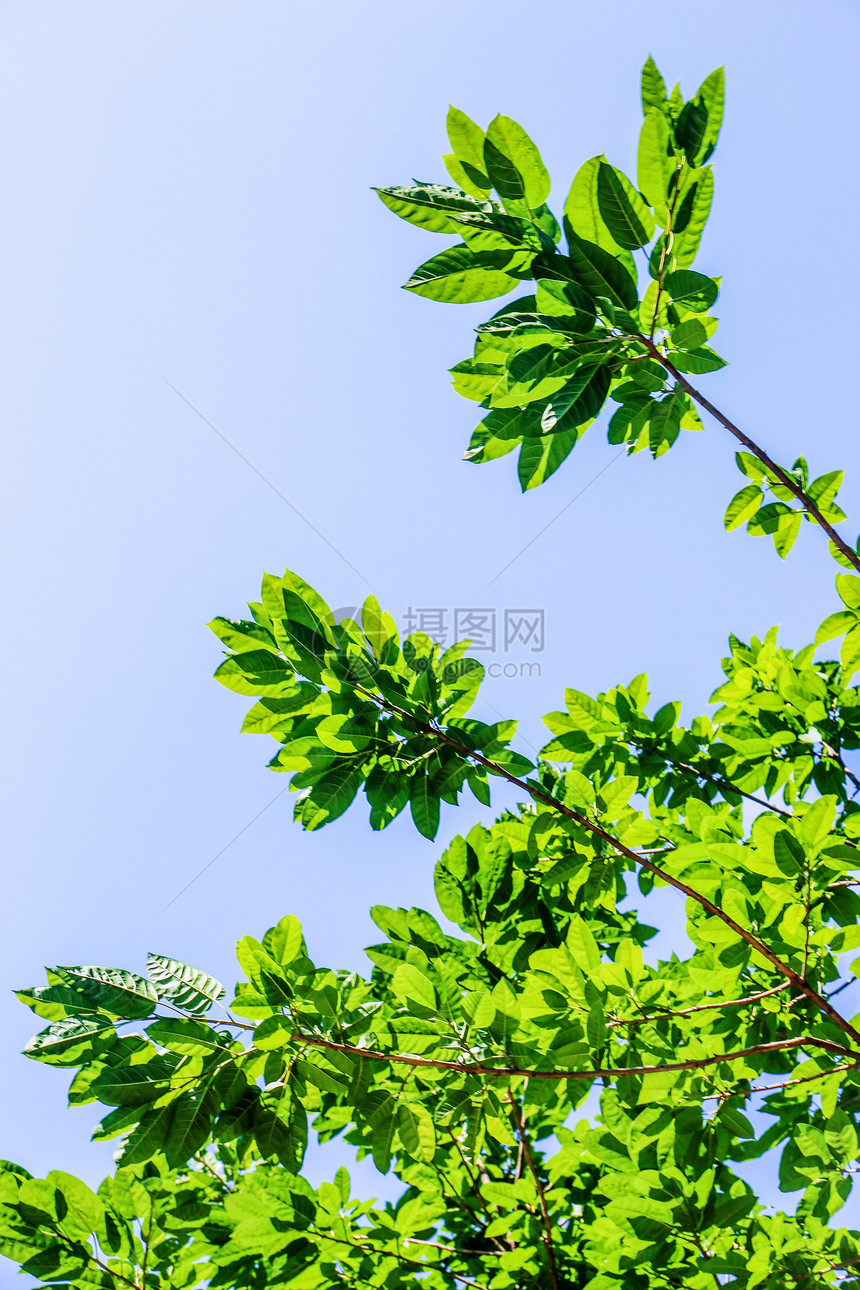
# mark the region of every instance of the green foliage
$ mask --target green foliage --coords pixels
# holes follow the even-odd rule
[[[368,948],[365,974],[314,964],[295,915],[236,945],[240,977],[231,999],[207,971],[152,953],[145,974],[112,967],[60,966],[18,996],[45,1024],[25,1049],[29,1058],[70,1071],[69,1104],[104,1107],[93,1138],[117,1141],[116,1170],[95,1192],[62,1171],[38,1180],[18,1165],[0,1161],[0,1251],[42,1284],[77,1290],[371,1286],[490,1290],[644,1290],[859,1285],[860,1233],[835,1226],[860,1162],[860,1019],[839,1011],[842,992],[860,976],[859,782],[845,760],[860,743],[860,576],[837,575],[840,604],[799,651],[780,645],[776,628],[746,644],[732,635],[711,712],[683,725],[678,702],[651,711],[645,674],[594,697],[571,687],[545,720],[551,739],[533,762],[512,747],[517,724],[470,718],[484,672],[461,643],[445,652],[422,632],[402,638],[372,596],[356,620],[337,621],[320,594],[290,570],[267,577],[246,621],[217,617],[210,626],[227,648],[216,679],[254,701],[241,728],[276,740],[272,770],[290,775],[298,823],[311,832],[339,817],[363,790],[377,831],[408,807],[416,829],[430,839],[464,787],[486,804],[491,776],[515,785],[521,804],[453,839],[434,866],[436,910],[373,907],[381,939]],[[517,123],[498,115],[485,131],[452,107],[446,165],[459,189],[428,184],[376,190],[389,209],[417,226],[462,239],[415,271],[409,289],[448,302],[489,299],[531,277],[534,287],[478,326],[475,356],[454,367],[455,386],[487,411],[466,455],[487,461],[518,446],[522,488],[542,484],[612,398],[609,441],[661,457],[684,429],[701,430],[687,374],[723,365],[710,346],[719,281],[691,268],[712,197],[711,157],[723,117],[723,73],[712,73],[690,101],[667,89],[651,58],[643,68],[638,188],[600,156],[578,171],[563,212],[567,254],[555,250],[560,231],[546,204],[550,180],[534,144]],[[810,479],[803,457],[787,472],[707,404],[744,445],[736,463],[749,481],[729,504],[725,526],[770,535],[784,559],[804,519],[824,526],[839,564],[860,572],[859,553],[834,535],[841,471]],[[403,1189],[395,1204],[356,1199],[345,1167],[315,1189],[301,1173],[310,1132],[395,1175]],[[689,946],[659,958],[634,902],[669,887],[685,914]],[[794,1206],[770,1213],[744,1179],[745,1165],[765,1156]],[[640,300],[633,252],[643,248],[651,279]],[[816,658],[817,645],[842,637],[839,661]]]
[[[419,267],[405,285],[410,291],[444,302],[478,302],[515,292],[524,280],[535,283],[532,294],[515,299],[478,327],[474,355],[451,368],[455,390],[490,413],[476,427],[464,457],[474,463],[487,462],[519,448],[518,475],[523,492],[541,484],[555,472],[611,399],[622,406],[606,422],[609,444],[626,444],[629,455],[646,448],[656,460],[674,445],[682,429],[702,430],[695,402],[711,408],[685,378],[719,371],[727,363],[708,343],[719,321],[709,313],[719,294],[719,279],[693,269],[713,200],[713,172],[707,163],[715,149],[722,124],[725,93],[723,69],[711,73],[688,102],[676,86],[668,98],[660,72],[650,57],[642,72],[643,123],[639,137],[636,185],[601,155],[586,161],[575,174],[562,212],[566,250],[559,249],[560,228],[546,205],[551,182],[536,146],[518,123],[498,115],[485,132],[453,107],[447,120],[453,153],[444,161],[459,189],[426,184],[376,190],[389,209],[418,226],[464,239]],[[729,530],[745,523],[750,535],[769,535],[784,560],[805,520],[832,526],[846,517],[835,501],[842,473],[833,471],[809,483],[804,461],[787,470],[763,455],[740,452],[739,466],[756,484],[745,486],[730,502],[724,523]],[[556,284],[578,292],[574,321],[564,299],[548,294]],[[833,557],[860,571],[860,560],[836,540]]]

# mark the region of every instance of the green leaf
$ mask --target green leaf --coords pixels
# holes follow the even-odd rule
[[[622,172],[602,160],[599,165],[597,179],[597,197],[601,216],[615,241],[624,249],[635,250],[645,245],[653,237],[655,228],[654,219],[645,201]]]
[[[417,268],[410,279],[404,284],[404,288],[433,300],[450,303],[468,303],[490,299],[506,294],[518,285],[519,279],[504,271],[516,262],[520,268],[526,261],[505,251],[493,251],[475,252],[463,243],[450,248],[433,257]]]
[[[691,165],[700,166],[709,159],[715,148],[722,124],[725,94],[724,68],[720,68],[712,72],[701,85],[694,99],[687,103],[681,112],[677,124],[677,138]]]
[[[229,657],[216,669],[214,676],[221,684],[239,694],[250,695],[288,696],[295,693],[295,674],[292,665],[282,658],[268,650],[251,650]]]
[[[299,1173],[307,1143],[307,1116],[301,1103],[288,1087],[280,1086],[263,1091],[255,1113],[253,1130],[255,1143],[265,1160],[275,1159],[291,1173]]]
[[[594,297],[604,297],[623,310],[634,310],[638,302],[636,283],[620,261],[602,248],[573,234],[569,242],[569,258],[564,263],[564,257],[555,256],[551,271],[545,276],[567,278],[582,286]]]
[[[637,159],[637,182],[642,193],[657,215],[659,222],[665,225],[670,180],[677,169],[677,164],[671,148],[669,129],[665,116],[656,108],[650,108],[646,114],[640,135]]]
[[[434,1161],[436,1145],[435,1132],[432,1117],[425,1107],[419,1103],[401,1103],[397,1107],[397,1125],[401,1142],[406,1151],[415,1159],[429,1164]]]
[[[857,614],[847,611],[839,611],[828,616],[818,628],[815,638],[815,644],[817,645],[842,635],[853,627],[858,621]]]
[[[294,914],[285,916],[265,934],[262,943],[263,947],[275,962],[283,966],[290,966],[297,959],[306,955],[306,949],[301,924]]]
[[[404,1006],[419,1009],[418,1015],[424,1016],[435,1014],[439,1008],[435,989],[431,981],[416,967],[408,963],[404,963],[397,968],[392,979],[391,986],[393,993]]]
[[[138,1125],[129,1136],[118,1159],[123,1168],[144,1163],[166,1148],[169,1141],[175,1103],[145,1111]]]
[[[581,238],[599,246],[621,261],[630,276],[636,276],[631,253],[620,245],[613,236],[601,212],[598,197],[598,178],[600,167],[606,159],[601,156],[596,156],[585,162],[574,177],[564,208],[565,226],[570,237],[571,231]]]
[[[695,180],[683,194],[673,223],[676,228],[671,254],[675,264],[680,271],[686,269],[695,259],[710,211],[713,197],[714,182],[711,168],[707,167],[697,171]]]
[[[684,395],[679,392],[674,392],[653,403],[649,422],[649,445],[653,458],[658,458],[671,448],[679,434],[681,419],[684,409]]]
[[[690,374],[702,374],[718,370],[726,365],[726,361],[709,347],[704,345],[693,351],[677,350],[671,350],[668,356],[673,364],[679,371]]]
[[[104,1206],[97,1196],[78,1178],[62,1171],[55,1170],[48,1173],[45,1180],[61,1194],[66,1209],[61,1219],[62,1231],[75,1238],[82,1237],[86,1238],[98,1229],[104,1219]]]
[[[512,406],[521,407],[528,403],[546,399],[562,389],[581,365],[582,359],[574,348],[559,350],[551,346],[541,345],[520,351],[512,355],[508,364],[506,381],[494,398],[495,405],[503,407]]]
[[[457,215],[481,215],[492,209],[488,202],[477,201],[459,189],[440,185],[424,184],[410,187],[391,187],[374,189],[385,205],[397,215],[411,223],[430,231],[462,236],[462,226],[457,219]]]
[[[719,294],[719,284],[702,274],[688,269],[680,269],[665,275],[664,286],[669,294],[674,305],[687,314],[704,313],[713,306]]]
[[[151,983],[143,977],[125,970],[90,966],[64,967],[58,969],[64,980],[86,1004],[129,1019],[140,1019],[150,1016],[157,1005],[158,997]]]
[[[553,320],[560,319],[575,333],[586,334],[593,329],[596,318],[595,304],[591,296],[574,282],[544,279],[537,283],[536,292],[536,305],[539,315],[547,316]]]
[[[591,931],[583,919],[576,915],[572,915],[565,942],[572,953],[577,964],[586,975],[597,972],[600,964],[600,950]]]
[[[579,430],[575,427],[568,430],[526,440],[521,447],[518,462],[518,478],[523,492],[530,490],[544,483],[559,467],[571,452],[579,437]]]
[[[91,1083],[91,1090],[99,1100],[110,1106],[142,1106],[160,1098],[177,1068],[177,1059],[169,1056],[157,1056],[140,1065],[109,1067],[104,1068]]]
[[[223,1056],[229,1049],[229,1042],[205,1023],[191,1018],[172,1017],[160,1019],[147,1028],[147,1035],[156,1043],[175,1053],[191,1056],[206,1056],[219,1051]]]
[[[213,1119],[218,1107],[210,1086],[191,1088],[173,1103],[173,1118],[165,1152],[168,1164],[176,1168],[181,1168],[204,1146],[210,1135]]]
[[[422,835],[432,841],[438,831],[440,816],[440,804],[438,796],[433,792],[428,775],[417,775],[411,780],[409,799],[411,813],[414,824]]]
[[[774,546],[781,559],[785,559],[799,534],[802,520],[802,512],[798,510],[792,512],[790,516],[783,517],[772,535]]]
[[[478,198],[486,197],[493,186],[485,170],[483,154],[485,136],[483,130],[463,112],[451,106],[447,116],[447,132],[453,155],[444,157],[446,167],[454,180],[467,192]]]
[[[520,125],[512,119],[498,114],[487,128],[483,154],[486,171],[503,201],[523,201],[532,210],[536,210],[545,203],[550,191],[550,178],[536,146]]]
[[[391,1115],[374,1124],[372,1131],[371,1146],[373,1163],[380,1173],[386,1174],[390,1167],[393,1138],[396,1126],[395,1116]]]
[[[209,974],[172,958],[150,953],[147,957],[147,969],[149,977],[156,989],[159,997],[186,1011],[196,1013],[206,1012],[213,1003],[224,996],[224,986]]]
[[[641,78],[641,97],[643,113],[647,115],[649,109],[656,108],[661,111],[665,110],[667,97],[665,83],[652,57],[649,55],[642,69]]]
[[[835,579],[836,590],[840,598],[849,609],[856,610],[860,609],[860,578],[855,575],[837,575]]]
[[[90,1018],[68,1017],[54,1021],[51,1025],[29,1040],[23,1051],[26,1056],[50,1064],[62,1065],[77,1064],[77,1059],[92,1050],[95,1042],[113,1038],[116,1030],[112,1021],[96,1017]]]
[[[315,831],[341,816],[351,805],[363,781],[362,770],[351,765],[336,765],[328,769],[314,784],[309,793],[299,804],[302,809],[300,819],[303,828],[308,831]]]
[[[733,498],[726,511],[724,523],[726,531],[734,530],[752,517],[760,507],[764,495],[759,485],[750,484],[739,491]]]
[[[818,508],[824,511],[831,507],[842,484],[845,473],[840,470],[829,472],[817,478],[810,483],[806,491],[808,495]]]

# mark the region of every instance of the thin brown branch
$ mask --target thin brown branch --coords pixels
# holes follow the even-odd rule
[[[661,1009],[657,1014],[628,1019],[617,1019],[607,1023],[607,1028],[636,1025],[660,1020],[669,1017],[681,1017],[708,1010],[720,1009],[751,1004],[781,992],[789,988],[789,982],[785,982],[780,985],[763,992],[745,997],[740,999],[716,1001],[698,1005],[685,1009]],[[652,1005],[659,1008],[661,1005]]]
[[[436,739],[527,793],[534,800],[545,804],[584,828],[634,864],[644,869],[697,903],[712,916],[718,918],[765,959],[799,991],[812,1001],[816,1007],[856,1043],[860,1044],[860,1033],[830,1005],[826,998],[752,933],[701,893],[625,845],[588,817],[562,803],[531,781],[524,781],[481,753],[464,745],[433,724],[425,722],[361,686],[357,686],[380,706],[409,721],[419,731]]]
[[[123,1274],[111,1268],[95,1255],[90,1254],[90,1261],[95,1264],[98,1268],[112,1276],[116,1280],[132,1288],[132,1290],[138,1290],[136,1282],[123,1275]]]
[[[773,474],[776,478],[801,504],[805,512],[816,521],[855,570],[860,573],[860,556],[843,540],[802,487],[761,448],[732,422],[689,382],[662,352],[652,339],[640,333],[638,338],[647,349],[650,355],[668,371],[684,391],[719,422]]]
[[[533,1179],[538,1198],[544,1230],[544,1243],[553,1290],[559,1290],[559,1285],[552,1239],[552,1227],[543,1186],[533,1158],[523,1119],[513,1093],[509,1089],[507,1095],[516,1129],[524,1151],[526,1162]]]
[[[711,774],[692,764],[677,760],[673,758],[655,746],[651,746],[645,741],[640,742],[634,738],[626,742],[636,744],[645,752],[651,751],[663,761],[696,777],[707,781],[724,792],[731,792],[751,802],[781,815],[786,818],[792,818],[793,813],[789,810],[738,788],[729,781]]]
[[[758,1093],[782,1090],[787,1087],[815,1081],[832,1075],[851,1071],[856,1069],[855,1063],[844,1066],[838,1066],[798,1079],[788,1080],[764,1086],[755,1086],[745,1091],[729,1093],[718,1093],[704,1096],[701,1101],[714,1100],[724,1101],[734,1097],[738,1097],[744,1100]]]
[[[429,1247],[451,1252],[465,1258],[502,1257],[506,1251],[490,1250],[465,1250],[454,1246],[432,1241],[422,1240],[411,1237],[404,1237],[404,1244]]]
[[[419,1068],[432,1068],[482,1076],[491,1079],[523,1078],[543,1080],[589,1080],[620,1077],[626,1075],[639,1076],[699,1069],[739,1059],[802,1047],[815,1047],[840,1056],[848,1057],[860,1065],[860,1053],[845,1048],[831,1041],[811,1036],[802,1036],[760,1044],[743,1049],[702,1058],[691,1058],[671,1063],[612,1068],[599,1067],[582,1070],[550,1070],[546,1071],[509,1066],[501,1067],[407,1054],[384,1052],[337,1042],[320,1036],[296,1033],[289,1037],[297,1042],[373,1061],[384,1061]]]
[[[197,1152],[194,1157],[211,1176],[216,1179],[227,1192],[231,1192],[233,1189],[227,1181],[210,1165],[202,1152]]]
[[[363,1252],[378,1254],[384,1257],[392,1257],[401,1262],[425,1271],[432,1271],[436,1265],[422,1261],[411,1259],[395,1250],[376,1247],[364,1242],[356,1242],[327,1233],[320,1232],[315,1234],[319,1240],[345,1245]],[[470,1277],[465,1277],[448,1269],[445,1274],[474,1290],[488,1290],[480,1285]]]

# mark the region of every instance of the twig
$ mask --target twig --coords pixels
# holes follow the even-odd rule
[[[384,1257],[392,1257],[402,1262],[425,1271],[432,1271],[435,1265],[422,1261],[411,1259],[395,1250],[376,1247],[364,1242],[355,1242],[326,1233],[320,1232],[312,1234],[319,1240],[332,1242],[345,1245],[363,1252],[378,1254]],[[445,1274],[474,1290],[487,1290],[471,1278],[462,1276],[449,1270]]]
[[[649,337],[639,333],[638,338],[652,357],[668,371],[684,391],[718,421],[764,465],[776,478],[800,502],[804,509],[822,528],[837,548],[845,557],[856,571],[860,572],[860,556],[838,534],[803,488],[782,468],[775,463],[762,449],[721,412],[685,378]]]
[[[294,1041],[364,1059],[402,1064],[414,1067],[439,1069],[479,1075],[491,1079],[524,1078],[544,1080],[574,1080],[646,1075],[699,1069],[752,1056],[809,1046],[852,1059],[860,1064],[860,1054],[828,1040],[810,1036],[802,1036],[760,1044],[732,1052],[659,1065],[644,1065],[614,1068],[600,1067],[582,1070],[547,1070],[526,1069],[514,1066],[502,1067],[379,1051],[341,1043],[318,1036],[296,1033],[289,1036]]]
[[[537,1194],[544,1227],[544,1242],[553,1290],[559,1290],[559,1286],[552,1240],[552,1226],[541,1180],[533,1159],[528,1138],[516,1099],[509,1089],[507,1096],[512,1111],[512,1115],[525,1155],[526,1162],[533,1179]]]
[[[410,722],[416,729],[451,748],[519,788],[533,798],[572,820],[603,841],[618,853],[696,902],[712,916],[719,919],[764,958],[798,990],[811,1000],[825,1016],[860,1045],[860,1033],[828,1003],[827,999],[753,934],[705,896],[622,843],[594,821],[569,807],[530,781],[524,781],[493,760],[459,742],[431,723],[426,722],[360,685],[355,688],[365,694],[379,706]]]
[[[715,1001],[690,1007],[686,1009],[661,1009],[657,1014],[628,1019],[617,1019],[607,1023],[607,1028],[636,1025],[660,1020],[666,1017],[687,1016],[701,1011],[746,1005],[781,992],[790,987],[789,983],[785,982],[766,991],[739,999],[731,1000]],[[661,1005],[653,1005],[659,1009]]]

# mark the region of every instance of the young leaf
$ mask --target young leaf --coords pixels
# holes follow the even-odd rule
[[[652,57],[649,55],[642,69],[641,78],[641,97],[643,112],[646,116],[650,109],[655,108],[661,111],[665,111],[667,98],[665,83]]]

